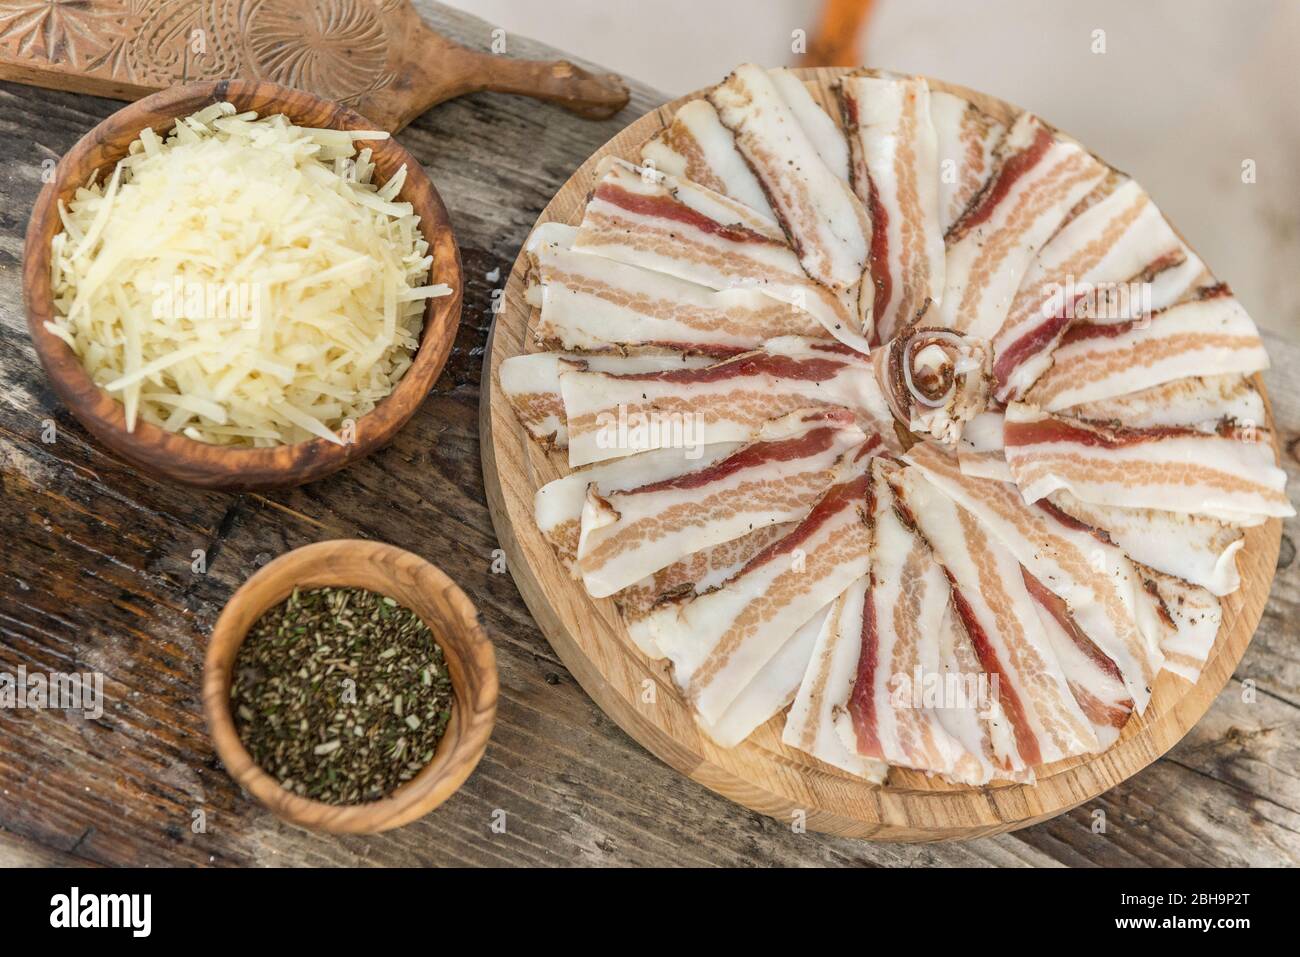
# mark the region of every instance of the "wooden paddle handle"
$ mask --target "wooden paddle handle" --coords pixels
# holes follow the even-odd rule
[[[420,102],[411,105],[411,115],[401,117],[399,126],[403,126],[430,106],[467,93],[490,91],[528,96],[557,104],[585,118],[604,119],[611,117],[628,103],[629,93],[621,78],[614,74],[595,75],[565,60],[549,61],[523,60],[470,50],[427,28],[421,50],[419,67],[424,75],[422,83],[412,84],[420,93]]]

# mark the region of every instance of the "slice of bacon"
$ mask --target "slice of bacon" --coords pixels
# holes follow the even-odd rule
[[[1222,608],[1218,599],[1206,589],[1149,569],[1143,569],[1149,592],[1160,606],[1161,648],[1165,655],[1164,668],[1194,683],[1199,680],[1200,673],[1216,642],[1222,618]]]
[[[926,434],[945,444],[953,444],[960,440],[965,424],[985,410],[992,382],[988,343],[950,330],[925,326],[909,328],[872,354],[873,366],[882,391],[895,417],[911,431]]]
[[[871,242],[869,268],[872,288],[860,297],[861,309],[870,310],[874,321],[873,341],[885,342],[897,335],[923,311],[928,301],[939,302],[944,290],[945,248],[939,213],[939,170],[935,129],[930,118],[930,90],[925,78],[863,70],[840,79],[839,94],[851,152],[851,179],[855,192],[871,216]]]
[[[597,186],[587,207],[572,248],[672,275],[716,290],[751,289],[814,315],[831,334],[862,352],[870,351],[857,314],[857,291],[841,294],[811,279],[782,231],[766,218],[731,199],[699,185],[606,156],[597,167]]]
[[[1118,738],[1134,709],[1134,702],[1114,661],[1092,642],[1074,620],[1065,601],[1055,594],[1021,566],[1029,595],[1035,602],[1048,639],[1064,672],[1072,694],[1091,723],[1101,750],[1109,748]]]
[[[1077,521],[1103,532],[1134,561],[1165,574],[1202,587],[1219,596],[1234,592],[1241,585],[1235,557],[1244,545],[1243,529],[1210,518],[1161,510],[1096,505],[1083,502],[1062,489],[1046,497],[1054,506]]]
[[[564,405],[560,388],[560,374],[569,371],[589,371],[615,374],[697,368],[708,365],[712,360],[705,357],[678,355],[623,356],[619,355],[582,355],[553,352],[539,352],[510,357],[501,364],[499,374],[502,389],[521,424],[532,438],[548,448],[564,448],[569,444]]]
[[[879,434],[888,448],[898,448],[892,417],[866,357],[837,343],[784,337],[768,343],[766,348],[706,368],[622,375],[597,372],[565,372],[560,379],[569,436],[569,463],[573,466],[672,444],[692,445],[750,440],[762,425],[774,418],[814,406],[840,406],[854,411],[864,432]]]
[[[931,91],[930,102],[931,121],[936,133],[938,169],[938,204],[941,229],[945,235],[985,187],[994,167],[997,146],[1006,134],[1005,126],[964,98],[948,92]]]
[[[1059,411],[1079,404],[1111,399],[1187,377],[1253,373],[1268,368],[1268,358],[1255,326],[1243,307],[1221,286],[1214,293],[1167,308],[1133,321],[1107,324],[1075,323],[1067,331],[1053,355],[1052,365],[1025,395],[1025,400],[1049,411]]]
[[[857,753],[896,765],[943,774],[955,780],[967,780],[978,773],[978,764],[938,721],[937,711],[953,702],[935,700],[931,685],[942,675],[937,635],[951,590],[928,545],[901,519],[888,476],[900,467],[878,459],[872,463],[871,513],[872,535],[870,566],[866,587],[857,590],[842,611],[856,626],[859,652],[851,686],[835,720],[842,741]]]
[[[1264,425],[1267,420],[1262,396],[1250,377],[1238,374],[1199,376],[1176,380],[1118,397],[1079,404],[1069,408],[1069,414],[1073,417],[1140,428],[1178,425],[1213,432],[1226,425],[1245,428]]]
[[[705,469],[732,454],[742,446],[740,442],[706,445],[692,458],[684,448],[664,448],[603,462],[573,471],[540,487],[534,495],[534,515],[540,531],[556,550],[561,561],[579,577],[573,567],[577,560],[582,512],[590,486],[599,489],[621,488],[650,483]]]
[[[708,466],[640,484],[588,486],[578,549],[578,568],[589,595],[607,597],[700,549],[738,537],[763,526],[801,519],[833,481],[840,456],[868,441],[848,409],[824,408],[796,412],[761,426],[755,441]]]
[[[680,179],[688,180],[729,197],[776,222],[776,218],[757,179],[737,149],[731,131],[722,125],[712,104],[706,99],[696,99],[685,104],[677,110],[670,125],[642,145],[641,156],[644,165]]]
[[[959,447],[956,452],[961,473],[967,477],[989,479],[1014,484],[1014,479],[1001,449],[978,452]]]
[[[735,747],[794,700],[801,678],[807,667],[830,606],[817,613],[794,633],[740,693],[716,722],[709,723],[697,714],[697,721],[706,734],[716,743],[724,747]]]
[[[1229,428],[1209,434],[1190,427],[1164,426],[1133,428],[1108,426],[1046,413],[1019,402],[1007,407],[1004,435],[1006,459],[1025,500],[1032,502],[1063,488],[1085,503],[1133,508],[1148,508],[1250,521],[1260,516],[1290,516],[1296,514],[1285,493],[1286,473],[1276,466],[1271,434],[1267,430]]]
[[[793,531],[758,554],[735,576],[716,589],[652,615],[649,624],[655,643],[672,662],[675,678],[708,724],[716,723],[745,688],[799,628],[867,571],[870,531],[864,519],[871,452],[866,446],[846,463],[843,474]]]
[[[737,147],[757,176],[807,275],[837,293],[847,293],[860,285],[868,256],[871,226],[869,216],[845,180],[819,155],[817,147],[767,72],[751,64],[742,64],[707,95],[723,124],[733,131]]]
[[[927,481],[920,469],[908,466],[890,477],[903,509],[933,549],[951,584],[953,605],[966,630],[984,671],[997,679],[997,693],[1009,722],[1017,756],[1030,767],[1098,749],[1098,744],[1090,723],[1075,700],[1024,584],[1020,566],[1013,554],[987,533],[979,521]]]
[[[1022,113],[999,146],[996,172],[961,218],[948,230],[945,285],[936,324],[990,339],[1002,325],[1026,270],[1041,246],[1053,235],[1074,206],[1105,178],[1106,168],[1077,144],[1057,136],[1032,114]]]
[[[664,657],[655,643],[648,622],[650,616],[671,604],[680,604],[718,587],[736,574],[758,553],[793,530],[796,522],[761,527],[741,537],[697,551],[618,593],[614,597],[634,644],[648,656],[654,658]],[[574,542],[576,549],[576,527]]]
[[[1115,185],[1109,180],[1095,191],[1105,195],[1076,214],[1043,247],[1026,272],[1001,328],[993,339],[998,399],[1003,402],[1022,396],[1051,364],[1051,354],[1072,321],[1101,294],[1118,302],[1115,292],[1135,288],[1154,262],[1182,261],[1182,243],[1143,189],[1131,179]],[[1140,295],[1113,311],[1125,318],[1135,318],[1142,313]],[[1149,305],[1149,309],[1171,304],[1167,302]]]
[[[917,444],[904,457],[936,487],[977,520],[1028,572],[1068,604],[1069,611],[1081,629],[1117,666],[1139,712],[1144,711],[1162,662],[1156,608],[1138,570],[1119,548],[1047,502],[1027,505],[1013,484],[964,475],[953,456],[927,444]]]
[[[536,228],[525,246],[530,262],[528,299],[541,309],[533,334],[541,345],[571,350],[616,350],[625,352],[666,349],[723,358],[758,348],[765,340],[785,335],[825,338],[830,335],[811,314],[751,289],[716,290],[666,274],[571,249],[578,229],[551,221]]]
[[[793,703],[787,716],[782,736],[783,742],[833,766],[876,783],[882,783],[888,770],[887,762],[863,756],[842,740],[836,728],[836,716],[848,698],[860,656],[863,594],[866,587],[866,578],[857,581],[829,606]]]
[[[814,98],[807,85],[796,73],[786,68],[774,68],[767,71],[768,76],[827,168],[845,183],[850,181],[850,149],[842,126]]]

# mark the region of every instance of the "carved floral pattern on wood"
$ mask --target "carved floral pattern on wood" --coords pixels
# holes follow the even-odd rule
[[[406,0],[0,0],[0,46],[20,57],[75,72],[137,85],[162,86],[189,81],[247,76],[307,90],[326,98],[351,103],[392,83],[388,16],[406,4]]]

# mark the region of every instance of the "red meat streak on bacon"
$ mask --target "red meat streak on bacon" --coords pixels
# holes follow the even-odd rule
[[[597,198],[634,214],[675,221],[731,242],[740,243],[761,243],[775,245],[786,245],[777,240],[740,225],[723,225],[668,196],[650,196],[634,193],[613,183],[603,182],[594,190]]]
[[[1025,764],[1034,766],[1042,763],[1042,755],[1037,739],[1029,725],[1023,705],[998,657],[997,653],[964,594],[949,574],[954,608],[966,629],[977,657],[986,673],[997,677],[1000,703],[1012,726],[1018,752]]]
[[[1054,137],[1046,127],[1040,125],[1033,141],[1025,148],[1007,159],[991,186],[987,188],[977,204],[950,229],[948,242],[952,243],[974,228],[987,221],[1001,202],[1005,199],[1018,180],[1027,174],[1044,156],[1054,141]]]
[[[728,379],[763,374],[770,374],[779,378],[813,381],[825,381],[833,378],[849,364],[841,360],[820,358],[797,358],[778,354],[762,353],[745,358],[739,358],[718,365],[694,369],[672,369],[663,371],[619,374],[615,377],[621,381],[655,381],[676,384],[703,384],[720,382]]]
[[[1058,419],[1046,419],[1030,422],[1008,422],[1004,424],[1004,445],[1014,447],[1049,443],[1068,442],[1091,447],[1112,449],[1128,447],[1155,440],[1183,437],[1203,437],[1208,434],[1191,427],[1179,426],[1157,426],[1106,430],[1068,423]]]
[[[1113,660],[1094,644],[1081,630],[1071,614],[1065,601],[1051,591],[1022,565],[1022,576],[1031,598],[1052,616],[1079,650],[1102,671],[1110,677],[1122,683],[1123,679],[1120,670]],[[1132,710],[1133,702],[1131,698],[1119,705],[1109,706],[1071,681],[1070,687],[1080,705],[1093,723],[1119,728],[1123,726]]]
[[[871,246],[869,256],[869,266],[874,289],[873,308],[873,318],[876,322],[884,313],[892,297],[892,280],[889,269],[888,212],[880,200],[875,181],[867,174],[869,189],[868,209],[872,226]],[[880,342],[879,329],[873,321],[872,344],[877,346]]]
[[[620,492],[619,495],[643,494],[669,490],[686,490],[699,488],[724,479],[738,472],[768,463],[786,462],[808,457],[831,448],[839,429],[833,426],[823,426],[811,430],[803,435],[775,441],[757,442],[706,468]],[[823,415],[806,418],[804,422],[819,418],[831,421],[839,420],[842,426],[854,423],[854,415],[847,410],[836,409]]]
[[[1066,327],[1073,321],[1069,317],[1072,310],[1062,310],[1060,314],[1048,318],[1015,341],[998,356],[994,366],[994,374],[999,384],[1006,382],[1014,371],[1029,358],[1039,353]],[[1075,306],[1084,294],[1080,293],[1075,300]]]
[[[875,704],[874,688],[878,664],[879,638],[876,610],[870,580],[864,599],[858,668],[848,706],[848,710],[853,724],[858,752],[863,755],[879,758],[884,756],[879,737],[879,727]]]

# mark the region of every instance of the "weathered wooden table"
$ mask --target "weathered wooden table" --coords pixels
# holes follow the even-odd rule
[[[508,574],[493,573],[495,539],[484,501],[476,431],[482,358],[494,295],[536,215],[577,165],[617,130],[665,98],[637,86],[623,115],[594,124],[529,100],[486,94],[444,104],[416,121],[400,138],[433,176],[453,217],[466,269],[465,311],[456,348],[433,394],[391,447],[333,477],[297,490],[264,495],[205,493],[143,478],[90,440],[50,391],[26,335],[20,285],[22,235],[45,168],[119,103],[0,83],[0,578],[0,672],[99,671],[104,675],[105,714],[96,722],[62,711],[0,710],[0,864],[781,865],[838,864],[1295,864],[1300,862],[1300,567],[1295,557],[1300,521],[1287,522],[1276,584],[1258,633],[1232,682],[1197,728],[1164,759],[1096,801],[1035,828],[959,845],[881,845],[802,833],[732,804],[670,770],[623,734],[578,688],[534,625]],[[444,807],[414,825],[375,837],[321,837],[282,824],[239,791],[221,767],[206,736],[199,700],[201,661],[209,632],[227,596],[260,565],[290,548],[335,536],[389,541],[439,562],[477,602],[497,647],[502,693],[496,732],[478,771]],[[1292,481],[1300,483],[1300,344],[1268,335],[1274,366],[1267,379]],[[492,40],[489,24],[421,1],[424,17],[460,42],[485,49]],[[508,36],[510,55],[553,56],[535,43]],[[206,572],[193,571],[195,549],[206,553]]]

